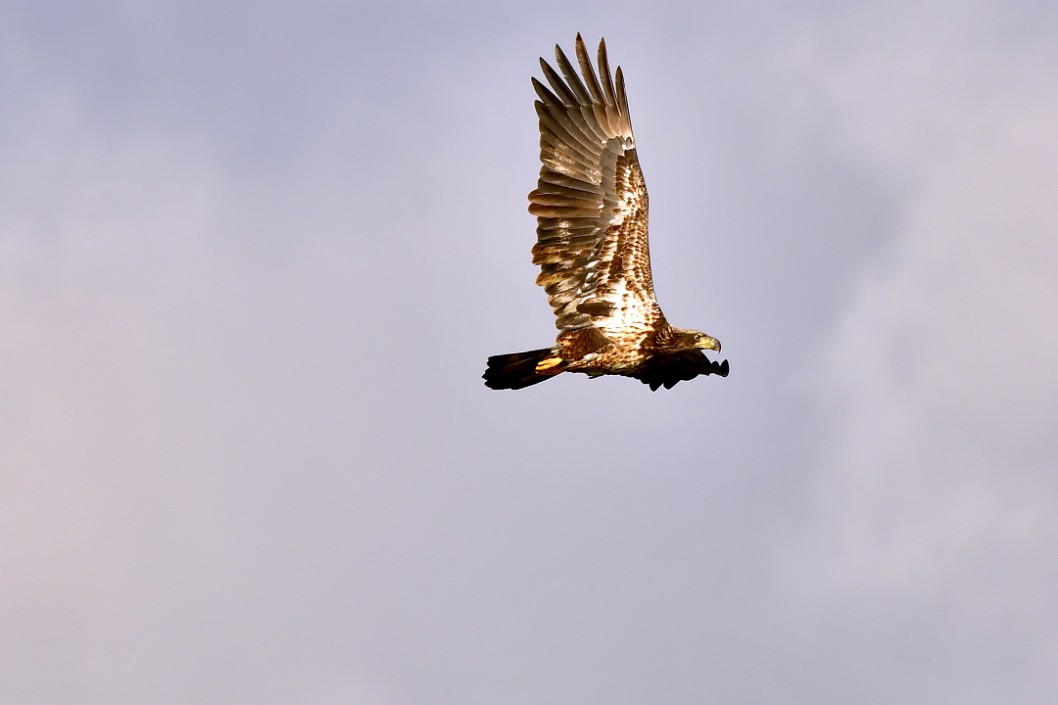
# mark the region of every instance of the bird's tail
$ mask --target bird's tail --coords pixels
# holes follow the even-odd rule
[[[487,368],[483,376],[486,386],[492,389],[521,389],[544,381],[564,371],[566,364],[555,347],[524,352],[492,356],[488,358]]]

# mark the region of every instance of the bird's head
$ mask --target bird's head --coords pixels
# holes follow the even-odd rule
[[[720,341],[705,333],[699,331],[680,329],[680,346],[684,349],[695,349],[710,350],[720,352],[721,348]]]

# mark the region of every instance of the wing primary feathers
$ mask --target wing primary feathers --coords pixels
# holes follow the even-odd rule
[[[569,146],[590,159],[594,162],[598,160],[601,153],[601,148],[597,140],[593,143],[583,132],[577,124],[571,119],[570,114],[557,107],[544,104],[539,101],[535,103],[538,115],[542,124],[548,123],[548,127],[560,137],[567,136]]]
[[[595,107],[603,105],[600,103],[593,103],[592,106],[585,106],[581,107],[580,111],[570,111],[570,117],[577,125],[581,127],[585,135],[593,138],[600,144],[605,144],[609,138],[599,122],[595,112]]]
[[[535,200],[530,205],[528,210],[533,215],[540,217],[590,218],[596,217],[599,211],[599,207],[583,208],[577,208],[569,204],[564,204],[557,206],[551,206],[543,204]]]
[[[600,40],[597,58],[598,58],[599,72],[602,77],[606,98],[605,103],[608,105],[616,106],[617,102],[609,68],[605,42],[604,38]]]
[[[541,176],[537,184],[542,188],[544,183],[553,184],[591,193],[600,196],[604,195],[605,191],[601,185],[589,183],[581,179],[574,178],[556,173],[549,173]]]
[[[570,225],[570,220],[563,218],[543,218],[538,220],[539,224],[541,243],[548,245],[560,244],[565,238],[580,237],[591,237],[593,247],[596,236],[599,228],[593,225],[584,225],[576,226]]]
[[[566,174],[572,177],[585,179],[597,170],[590,166],[590,159],[580,155],[569,147],[563,147],[555,146],[554,143],[557,138],[548,130],[543,139],[550,149],[541,151],[547,154],[542,153],[541,159],[546,162],[547,167]]]
[[[562,125],[565,130],[577,141],[578,145],[588,150],[594,159],[598,159],[604,147],[596,137],[583,126],[583,119],[578,110],[566,108],[556,103],[542,103],[544,108],[556,122]],[[535,105],[542,105],[538,101]]]
[[[618,107],[626,123],[631,128],[630,116],[622,69],[619,66],[616,71],[617,93]]]
[[[538,189],[533,192],[533,202],[542,205],[549,205],[553,206],[566,205],[570,205],[580,208],[598,210],[599,204],[593,199],[585,199],[584,196],[589,196],[589,194],[571,194],[567,191],[556,193],[549,193]]]
[[[540,58],[541,67],[548,82],[553,90],[560,96],[562,104],[572,107],[577,104],[576,97],[566,84],[544,59]]]
[[[544,104],[549,104],[562,105],[562,100],[535,77],[531,77],[532,84],[537,94]]]
[[[573,67],[560,46],[556,44],[555,50],[556,60],[560,70],[565,78],[568,86],[576,96],[576,100],[574,104],[590,104],[592,99]]]
[[[589,153],[560,125],[549,117],[542,111],[540,115],[540,122],[542,133],[546,140],[558,155],[581,164],[586,174],[593,170],[593,163],[599,158]]]
[[[601,127],[596,122],[593,107],[600,104],[591,103],[591,107],[582,105],[577,109],[569,110],[567,114],[569,119],[579,128],[584,139],[591,143],[596,150],[600,153],[609,138]]]
[[[599,103],[605,102],[599,82],[594,69],[589,59],[584,42],[579,32],[576,39],[576,51],[578,62],[592,98],[592,102]]]

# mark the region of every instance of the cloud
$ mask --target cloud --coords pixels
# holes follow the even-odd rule
[[[882,500],[865,516],[859,502],[845,503],[851,521],[878,520],[874,538],[901,567],[891,579],[915,582],[945,567],[936,542],[963,553],[989,537],[1029,540],[1051,524],[1050,481],[1044,470],[1054,449],[1048,421],[1058,393],[1058,376],[1049,354],[1058,347],[1050,302],[1058,292],[1049,264],[1058,261],[1058,213],[1045,194],[1058,183],[1050,124],[1058,115],[1058,106],[1013,112],[1008,123],[989,141],[981,140],[928,178],[885,262],[864,273],[831,344],[827,372],[839,422],[834,464],[853,490],[866,493],[860,501]],[[902,536],[885,537],[900,520],[892,514],[894,506],[908,507],[921,523],[918,542]],[[926,553],[915,557],[911,545]]]
[[[589,8],[556,29],[554,15],[473,8],[360,12],[324,2],[294,11],[226,3],[163,13],[112,11],[56,25],[38,2],[0,45],[16,97],[0,116],[0,375],[1,681],[8,699],[27,702],[701,702],[890,702],[951,693],[946,684],[960,676],[985,700],[1017,675],[1025,701],[1053,686],[1045,659],[1058,627],[1046,602],[1053,524],[1047,419],[1054,406],[1051,314],[1055,174],[1047,42],[975,12],[916,23],[918,12],[742,11]],[[554,330],[527,256],[533,228],[524,203],[537,169],[529,71],[556,40],[568,47],[576,30],[606,39],[627,73],[653,197],[658,290],[673,320],[716,330],[732,356],[733,376],[652,395],[631,380],[561,380],[528,394],[493,395],[478,382],[486,354],[540,345]]]
[[[1045,702],[1058,683],[1037,655],[1058,652],[1052,591],[1058,572],[1052,548],[1058,537],[1058,486],[1052,474],[1058,447],[1052,428],[1058,407],[1058,322],[1052,302],[1058,301],[1058,208],[1052,195],[1058,191],[1058,103],[1047,86],[1057,79],[1052,48],[1001,41],[980,25],[949,34],[929,24],[866,44],[832,84],[848,148],[872,160],[901,185],[903,209],[895,235],[856,278],[846,307],[824,345],[816,380],[824,390],[831,420],[830,441],[822,450],[815,520],[798,559],[811,563],[813,589],[830,595],[862,618],[887,619],[904,639],[925,629],[961,641],[964,648],[939,648],[924,657],[930,668],[910,678],[897,700],[912,701],[921,692],[955,694],[963,702]],[[1005,643],[1019,665],[1017,682],[1004,681],[1011,665],[986,654],[990,643]],[[904,667],[900,655],[882,656],[889,668]]]

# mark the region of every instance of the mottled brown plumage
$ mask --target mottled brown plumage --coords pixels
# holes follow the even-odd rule
[[[553,347],[489,358],[484,380],[493,389],[520,389],[568,371],[597,376],[611,373],[638,378],[654,390],[702,375],[728,376],[728,363],[708,360],[702,350],[720,350],[719,341],[703,333],[670,326],[655,300],[648,247],[648,197],[635,146],[622,70],[618,67],[612,81],[604,41],[599,42],[597,75],[579,33],[575,43],[580,76],[559,46],[555,46],[558,73],[541,58],[542,71],[550,88],[533,77],[541,138],[540,147],[541,169],[538,187],[529,194],[529,212],[537,217],[537,241],[532,250],[533,262],[542,268],[536,282],[545,289],[560,332]]]

